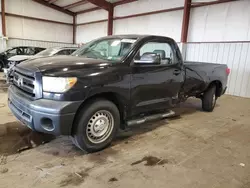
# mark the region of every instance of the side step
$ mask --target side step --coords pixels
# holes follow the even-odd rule
[[[127,126],[131,126],[140,124],[150,121],[161,119],[174,116],[175,114],[175,112],[171,110],[166,113],[164,113],[154,114],[149,116],[145,116],[145,117],[133,120],[131,120],[127,122]]]

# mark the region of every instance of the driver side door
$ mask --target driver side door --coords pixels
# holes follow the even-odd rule
[[[158,110],[167,109],[171,107],[174,99],[178,98],[178,94],[182,85],[184,77],[182,73],[180,64],[178,63],[172,46],[170,42],[164,39],[162,40],[156,40],[148,42],[142,45],[142,46],[135,57],[132,63],[131,96],[132,115],[140,114],[140,113]],[[140,60],[144,53],[152,53],[156,54],[160,56],[160,60],[159,64],[154,64],[146,63],[136,63],[135,64],[136,60]]]

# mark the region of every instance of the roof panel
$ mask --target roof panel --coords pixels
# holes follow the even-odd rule
[[[69,10],[73,12],[77,12],[80,11],[85,10],[96,7],[96,6],[90,3],[87,3],[82,5],[69,9]]]
[[[54,3],[52,3],[58,6],[63,7],[76,2],[79,2],[81,0],[58,0]]]

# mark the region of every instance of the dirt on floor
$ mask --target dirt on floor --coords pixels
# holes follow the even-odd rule
[[[43,188],[58,187],[116,187],[120,188],[135,187],[152,188],[150,187],[187,188],[250,188],[250,99],[228,96],[221,97],[213,113],[202,112],[200,101],[195,99],[189,100],[176,110],[178,114],[175,118],[162,120],[138,126],[126,132],[121,132],[109,148],[93,154],[88,154],[79,150],[73,145],[68,137],[57,137],[33,132],[15,120],[11,114],[6,104],[7,94],[0,94],[0,188],[17,187],[39,187]]]

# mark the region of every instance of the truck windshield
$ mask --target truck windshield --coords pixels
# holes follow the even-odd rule
[[[85,45],[81,48],[73,53],[72,55],[77,56],[81,56],[89,58],[102,59],[111,61],[115,61],[123,59],[127,54],[130,50],[134,43],[136,42],[137,38],[109,38],[107,39],[103,39],[91,42]]]

